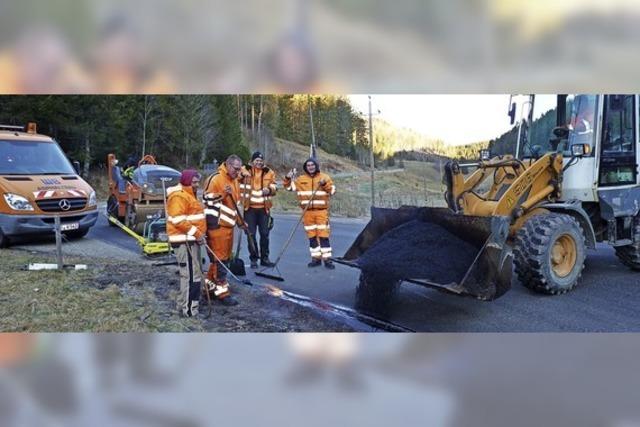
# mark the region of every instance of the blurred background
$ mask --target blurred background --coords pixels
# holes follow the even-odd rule
[[[128,426],[287,425],[369,425],[490,426],[494,427],[564,425],[630,427],[640,426],[640,409],[637,404],[637,387],[640,375],[636,365],[640,344],[639,335],[589,334],[461,334],[375,335],[303,334],[294,336],[261,334],[173,335],[104,334],[95,336],[78,334],[44,335],[0,335],[0,418],[3,426]]]
[[[0,2],[0,93],[362,93],[577,92],[616,91],[635,87],[640,63],[633,55],[640,32],[640,3],[634,0],[567,0],[563,1],[451,0],[445,2],[410,0],[395,2],[359,0],[288,0],[265,2],[254,0],[239,2],[192,0],[141,0],[134,3],[123,1],[26,0]]]

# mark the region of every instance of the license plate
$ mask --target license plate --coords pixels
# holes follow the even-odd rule
[[[61,224],[60,228],[62,232],[63,231],[68,231],[75,230],[79,229],[79,224],[80,223],[77,222],[73,223]]]

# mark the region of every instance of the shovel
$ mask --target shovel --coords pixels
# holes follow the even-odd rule
[[[240,251],[241,247],[242,233],[238,237],[238,241],[236,247],[235,255],[230,262],[229,268],[235,275],[240,276],[246,276],[246,272],[244,260],[240,258]]]
[[[244,261],[239,257],[241,245],[241,235],[238,240],[238,241],[234,258],[230,261],[230,269],[235,275],[242,276],[246,276],[246,271]],[[230,196],[237,214],[242,224],[242,228],[248,239],[248,243],[252,250],[257,254],[257,248],[254,240],[252,235],[248,231],[246,227],[246,223],[241,213],[233,196],[229,195]]]

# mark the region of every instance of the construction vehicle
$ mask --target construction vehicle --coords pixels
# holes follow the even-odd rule
[[[92,187],[79,176],[80,166],[78,162],[71,163],[57,143],[51,137],[38,134],[36,124],[32,122],[25,127],[0,125],[0,247],[7,247],[13,238],[20,236],[47,235],[54,234],[54,218],[59,215],[61,222],[61,231],[67,236],[73,238],[83,237],[96,222],[98,217],[96,194]]]
[[[166,231],[166,222],[164,218],[158,218],[146,221],[143,233],[143,236],[137,233],[112,216],[106,216],[110,223],[121,228],[124,231],[135,239],[141,248],[144,255],[151,257],[159,255],[164,255],[170,253],[170,248]]]
[[[402,277],[409,281],[460,295],[467,295],[486,300],[498,298],[511,288],[512,267],[521,283],[532,291],[553,295],[567,292],[578,284],[584,265],[587,248],[596,249],[596,242],[605,242],[612,246],[621,262],[634,270],[640,270],[640,198],[638,114],[639,95],[555,95],[545,108],[536,108],[538,98],[529,94],[523,104],[516,137],[509,153],[483,152],[474,172],[465,177],[462,165],[455,161],[447,163],[443,176],[447,208],[404,207],[396,210],[372,208],[372,219],[339,262],[360,268],[359,259],[389,231],[411,220],[434,222],[477,248],[479,252],[461,280],[455,283],[437,283],[421,277]],[[400,285],[377,289],[365,278],[358,289],[359,297],[365,301]],[[509,114],[513,125],[516,114],[516,102],[511,103]],[[423,259],[427,266],[434,260]]]
[[[148,222],[152,222],[165,217],[166,188],[179,184],[181,173],[167,166],[159,165],[154,157],[150,155],[146,155],[125,173],[118,164],[118,160],[114,154],[108,154],[107,159],[109,187],[109,196],[106,209],[107,215],[115,218],[137,234],[143,234]],[[112,221],[109,225],[116,225]]]

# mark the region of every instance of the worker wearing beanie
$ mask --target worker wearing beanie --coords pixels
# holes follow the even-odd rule
[[[219,167],[218,172],[209,177],[204,191],[205,209],[207,228],[207,241],[215,256],[210,255],[210,264],[207,277],[207,288],[213,298],[226,305],[236,305],[237,301],[230,297],[230,291],[227,279],[227,271],[225,267],[231,257],[234,227],[238,225],[242,227],[246,227],[238,216],[234,202],[240,202],[240,195],[239,178],[242,167],[242,160],[236,155],[230,155],[223,165]],[[224,267],[221,263],[225,263]]]
[[[272,198],[276,193],[277,189],[275,172],[264,165],[264,155],[257,151],[252,154],[250,164],[243,166],[240,187],[245,216],[250,236],[246,237],[256,243],[256,230],[260,236],[260,248],[258,253],[255,243],[247,242],[250,254],[251,268],[257,268],[259,259],[262,266],[272,267],[274,265],[269,259],[269,235],[271,223],[270,210],[272,206]]]
[[[200,270],[200,250],[199,246],[205,243],[206,224],[203,206],[196,197],[201,178],[199,173],[194,170],[184,170],[181,176],[180,184],[167,189],[167,232],[170,243],[174,249],[179,267],[180,279],[180,290],[177,300],[178,308],[187,317],[197,316],[198,312],[202,275]]]
[[[312,267],[320,266],[323,260],[326,268],[332,269],[336,268],[331,260],[332,251],[329,239],[330,234],[329,215],[329,200],[335,193],[336,189],[331,178],[326,174],[321,172],[318,163],[313,157],[305,162],[303,167],[305,174],[294,180],[294,171],[290,171],[285,177],[284,185],[287,190],[296,192],[302,209],[307,208],[303,218],[303,224],[309,240],[310,251],[312,260],[307,266]]]

